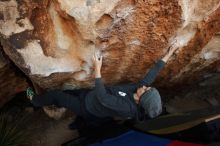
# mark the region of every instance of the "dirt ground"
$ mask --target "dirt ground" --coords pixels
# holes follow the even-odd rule
[[[73,121],[75,117],[73,113],[68,112],[62,117],[58,120],[48,117],[48,115],[44,112],[42,108],[36,108],[32,106],[26,97],[22,97],[25,95],[24,94],[20,94],[7,104],[1,110],[1,112],[7,112],[8,116],[12,118],[9,118],[16,121],[18,116],[21,116],[19,117],[25,116],[26,119],[23,124],[22,127],[26,127],[23,129],[30,134],[27,138],[28,143],[27,146],[59,146],[63,143],[64,143],[74,138],[78,137],[78,134],[77,130],[70,130],[68,129],[68,125]]]
[[[78,137],[78,133],[77,130],[69,130],[67,125],[73,121],[73,118],[69,117],[65,117],[60,119],[61,120],[55,120],[51,118],[50,118],[41,110],[38,111],[33,113],[34,114],[39,118],[30,125],[31,126],[35,129],[32,136],[33,139],[31,143],[31,146],[60,146],[61,144],[66,142],[74,138]]]

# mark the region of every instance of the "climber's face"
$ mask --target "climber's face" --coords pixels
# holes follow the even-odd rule
[[[138,97],[140,97],[147,91],[148,87],[144,86],[138,88],[136,93]]]
[[[138,104],[142,95],[146,92],[151,89],[151,88],[152,87],[142,86],[138,88],[136,92],[135,94],[134,92],[134,99],[137,104]]]

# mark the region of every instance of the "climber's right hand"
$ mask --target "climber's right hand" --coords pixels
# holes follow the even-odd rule
[[[100,78],[101,77],[101,73],[102,61],[102,55],[101,55],[97,52],[95,52],[93,56],[93,60],[95,68],[95,76],[96,78]]]

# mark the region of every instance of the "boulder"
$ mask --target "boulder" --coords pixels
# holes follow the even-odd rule
[[[2,49],[1,49],[0,50],[0,107],[1,107],[16,95],[16,94],[21,92],[25,90],[28,86],[27,80],[23,73],[11,62],[10,62],[2,51]],[[1,47],[0,45],[0,49]]]
[[[14,63],[20,69],[34,82],[43,89],[62,89],[89,88],[94,86],[94,71],[92,59],[94,52],[100,52],[104,57],[102,71],[102,75],[104,80],[107,85],[135,82],[143,78],[145,74],[153,64],[165,54],[169,46],[173,45],[179,49],[176,53],[170,60],[155,82],[155,85],[159,87],[168,87],[186,84],[192,84],[197,80],[201,79],[208,75],[220,71],[220,34],[220,0],[211,0],[207,1],[195,0],[99,0],[0,0],[0,38],[3,50]]]

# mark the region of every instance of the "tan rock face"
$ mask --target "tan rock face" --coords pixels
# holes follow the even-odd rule
[[[115,84],[127,82],[134,82],[142,78],[152,64],[162,56],[166,52],[168,47],[172,44],[180,48],[176,55],[171,59],[157,80],[157,85],[165,87],[173,85],[191,82],[213,72],[220,71],[220,47],[220,39],[217,33],[220,32],[220,0],[211,0],[207,1],[195,0],[150,0],[146,1],[142,0],[55,0],[2,0],[0,3],[0,31],[1,41],[4,51],[19,68],[42,88],[73,88],[92,87],[94,79],[92,58],[94,51],[98,51],[104,55],[102,74],[103,78],[107,84]]]

